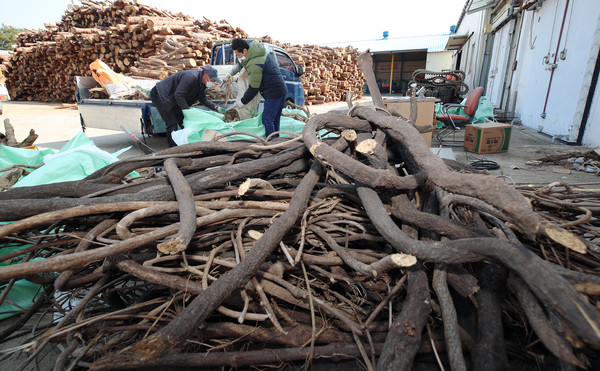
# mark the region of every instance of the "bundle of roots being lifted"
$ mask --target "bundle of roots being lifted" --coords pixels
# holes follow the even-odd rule
[[[581,367],[597,366],[600,342],[597,205],[599,193],[564,190],[557,184],[537,189],[518,189],[498,178],[454,168],[432,153],[412,123],[373,107],[355,105],[346,116],[334,113],[311,116],[300,137],[289,139],[197,142],[114,163],[80,181],[11,189],[0,194],[0,220],[12,222],[0,226],[0,244],[24,247],[1,258],[17,264],[0,267],[0,282],[9,286],[23,277],[42,285],[42,292],[31,308],[23,310],[19,323],[1,332],[0,342],[22,327],[35,313],[61,312],[63,316],[48,328],[27,329],[37,337],[10,352],[29,351],[22,367],[40,358],[44,348],[60,344],[56,369],[78,366],[95,370],[191,367],[279,367],[329,363],[341,367],[406,370],[434,363],[453,369],[510,369],[516,367],[551,369],[563,364]],[[370,86],[375,82],[368,53],[360,61]],[[163,169],[138,178],[128,175],[135,169]],[[374,104],[381,105],[381,96],[374,95]]]

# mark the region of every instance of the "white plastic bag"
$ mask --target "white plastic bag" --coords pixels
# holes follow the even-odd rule
[[[237,111],[240,121],[255,117],[258,113],[258,108],[260,101],[263,98],[259,92],[247,105],[242,104],[241,100],[244,94],[249,86],[248,73],[246,69],[243,67],[239,74],[237,81],[237,94],[236,101],[230,109],[234,109]]]

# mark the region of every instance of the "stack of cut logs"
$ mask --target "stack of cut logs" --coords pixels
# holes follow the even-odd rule
[[[194,33],[190,36],[178,35],[166,36],[165,38],[157,37],[156,40],[163,39],[155,55],[144,57],[140,57],[129,70],[129,75],[135,78],[147,78],[160,80],[178,71],[185,69],[189,69],[209,64],[213,37],[209,34],[203,33]],[[163,35],[153,35],[156,36],[165,36]]]
[[[161,79],[183,69],[195,68],[209,63],[211,48],[215,41],[249,36],[241,29],[234,27],[225,21],[214,22],[207,19],[197,20],[182,14],[175,14],[127,0],[119,0],[106,3],[84,0],[81,5],[70,8],[56,25],[47,25],[45,29],[26,32],[18,35],[17,42],[18,47],[13,54],[7,71],[10,93],[13,99],[52,102],[74,102],[74,76],[90,76],[89,64],[98,58],[106,63],[116,72],[139,78]],[[361,96],[363,79],[355,61],[357,53],[351,49],[310,46],[293,46],[289,50],[295,61],[305,67],[304,79],[307,105],[346,100],[346,91],[351,91],[356,98]]]
[[[318,104],[346,100],[346,92],[351,92],[355,98],[361,98],[364,81],[363,75],[358,66],[357,59],[360,53],[351,47],[341,48],[320,47],[314,45],[294,46],[286,46],[286,50],[290,53],[296,63],[304,66],[306,74],[303,79],[303,84],[307,94],[307,104]]]
[[[7,73],[8,65],[10,58],[10,54],[1,54],[0,57],[0,82],[4,82],[6,73]]]
[[[143,78],[159,78],[179,70],[206,64],[213,41],[219,38],[248,37],[244,31],[233,27],[226,22],[216,23],[206,19],[198,21],[182,15],[175,15],[147,6],[127,1],[117,1],[104,4],[84,0],[81,6],[76,6],[68,10],[56,26],[48,26],[43,30],[22,33],[17,36],[18,46],[12,55],[7,74],[10,81],[9,86],[13,99],[58,102],[72,102],[74,98],[74,76],[90,76],[89,64],[97,59],[104,61],[116,72]],[[158,73],[145,67],[149,63],[148,59],[162,53],[170,53],[167,59],[163,58]]]

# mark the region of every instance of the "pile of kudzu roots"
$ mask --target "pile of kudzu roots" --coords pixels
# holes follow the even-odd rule
[[[492,176],[469,172],[434,155],[411,123],[372,107],[353,107],[348,115],[333,113],[312,116],[300,137],[289,139],[198,142],[115,163],[79,181],[10,189],[0,194],[0,248],[22,246],[19,250],[1,257],[0,278],[6,289],[22,278],[41,284],[40,294],[0,336],[2,343],[27,330],[28,336],[21,346],[4,349],[5,353],[27,352],[21,368],[34,364],[46,348],[60,343],[54,369],[88,368],[95,370],[206,368],[295,368],[329,364],[333,367],[400,370],[430,366],[454,369],[566,369],[599,367],[598,349],[600,345],[598,215],[598,191],[582,190],[558,184],[520,189]],[[44,322],[33,318],[54,313],[54,320]],[[133,170],[145,175],[132,178]]]

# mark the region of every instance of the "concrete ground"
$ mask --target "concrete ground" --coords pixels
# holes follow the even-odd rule
[[[498,163],[501,168],[489,172],[494,176],[504,176],[508,183],[544,185],[554,182],[564,182],[572,185],[580,184],[597,189],[600,179],[597,175],[569,170],[558,165],[529,166],[525,162],[548,156],[587,151],[591,148],[564,145],[557,142],[552,142],[551,138],[537,132],[522,127],[514,126],[509,151],[505,153],[482,155],[465,152],[461,146],[443,147],[443,152],[450,152],[458,162],[465,164],[484,158]],[[81,131],[79,116],[76,106],[65,106],[58,104],[27,102],[5,102],[1,120],[9,119],[14,128],[17,140],[23,140],[29,133],[31,128],[40,136],[34,144],[41,149],[50,148],[58,150]],[[108,130],[87,128],[86,133],[98,147],[112,153],[133,145],[132,139],[115,125],[116,130]],[[26,369],[52,370],[54,361],[60,350],[55,346],[51,346],[40,355],[41,360],[37,366],[31,365]],[[8,356],[0,353],[0,370],[15,370],[26,358],[26,353],[18,352]],[[344,111],[348,109],[344,102],[307,107],[313,115],[330,111]],[[31,332],[23,332],[22,337],[0,344],[0,351],[19,345],[31,339]],[[167,145],[165,137],[149,137],[147,144],[157,150],[167,149]],[[122,158],[144,155],[134,144],[131,149],[124,154]],[[0,321],[0,331],[14,323],[15,318]],[[31,329],[40,318],[36,317],[28,322],[27,329]],[[365,97],[359,101],[363,104],[372,104],[370,97]],[[456,139],[461,139],[464,132],[458,132]],[[48,316],[40,322],[49,322]]]

